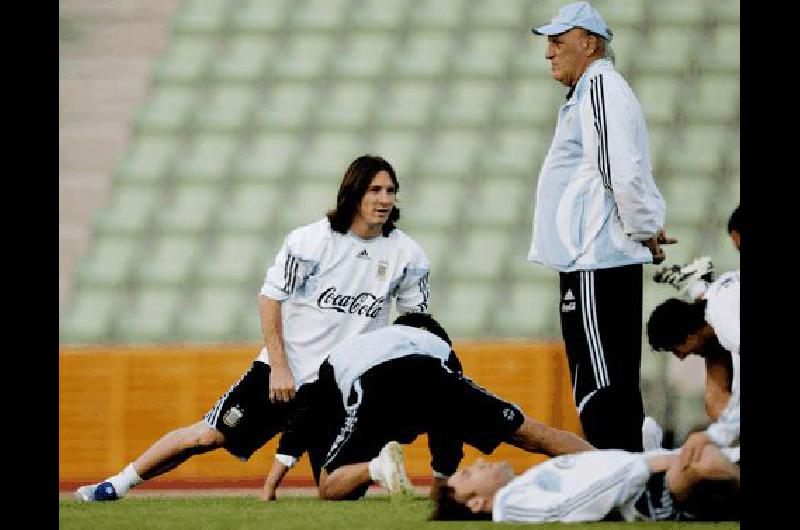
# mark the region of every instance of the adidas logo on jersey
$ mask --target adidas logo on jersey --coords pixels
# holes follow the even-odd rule
[[[566,301],[571,301],[575,300],[575,297],[570,288],[568,290],[565,295],[563,300]]]
[[[357,258],[364,259],[370,259],[370,258],[366,250],[367,249],[364,249],[356,255]]]

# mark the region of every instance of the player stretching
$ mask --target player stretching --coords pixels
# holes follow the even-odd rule
[[[309,383],[317,379],[319,366],[331,348],[344,339],[387,325],[391,300],[395,297],[398,313],[427,311],[429,262],[420,246],[395,226],[400,216],[395,203],[399,185],[394,169],[381,157],[364,155],[358,158],[346,170],[338,192],[336,206],[324,219],[291,231],[267,274],[259,296],[259,310],[265,345],[250,368],[216,403],[201,421],[167,433],[119,473],[99,483],[80,487],[75,494],[83,501],[116,500],[140,483],[169,471],[193,456],[222,447],[244,461],[285,427],[298,399],[302,398]]]

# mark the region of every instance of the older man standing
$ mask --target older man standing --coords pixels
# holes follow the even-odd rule
[[[596,447],[642,451],[643,404],[639,384],[642,325],[642,264],[665,260],[660,244],[677,242],[664,236],[665,203],[653,180],[645,121],[639,104],[626,80],[615,70],[610,45],[613,34],[598,11],[584,1],[564,5],[550,23],[532,30],[534,34],[548,36],[546,59],[550,61],[554,79],[569,88],[564,105],[560,108],[554,137],[539,175],[529,260],[557,270],[560,275],[560,315],[576,403],[586,439]]]

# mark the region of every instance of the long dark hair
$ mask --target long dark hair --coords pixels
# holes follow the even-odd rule
[[[352,223],[360,203],[376,174],[381,171],[386,171],[390,176],[395,187],[395,192],[399,191],[399,184],[394,170],[390,163],[381,157],[373,155],[362,155],[352,162],[345,173],[338,192],[336,208],[327,212],[327,216],[333,230],[342,234],[346,234]],[[394,205],[389,216],[382,228],[382,234],[386,237],[394,230],[396,221],[400,219],[400,210]]]

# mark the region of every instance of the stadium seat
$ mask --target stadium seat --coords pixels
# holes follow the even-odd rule
[[[701,223],[707,212],[715,190],[714,182],[710,179],[701,174],[688,174],[672,174],[665,184],[658,183],[667,205],[667,223],[691,224]]]
[[[686,127],[678,139],[677,144],[670,154],[668,162],[673,174],[678,175],[686,173],[705,173],[712,176],[720,172],[727,146],[730,142],[730,137],[727,129],[712,125],[694,125]]]
[[[700,53],[700,65],[706,73],[718,73],[739,74],[740,66],[740,29],[739,24],[727,24],[718,26],[711,37],[709,44],[702,49]]]
[[[531,34],[529,39],[527,34],[524,39],[519,39],[516,44],[516,48],[512,53],[510,72],[516,78],[537,78],[542,81],[548,81],[555,86],[559,85],[552,78],[550,62],[545,58],[547,42],[546,37]],[[542,23],[548,23],[548,19]]]
[[[549,77],[532,77],[514,80],[509,86],[506,93],[500,93],[497,113],[499,123],[506,125],[510,124],[517,125],[537,126],[548,129],[548,134],[554,130],[559,108],[563,103],[564,92],[561,86]]]
[[[284,26],[284,22],[293,3],[292,0],[241,0],[233,9],[230,20],[231,31],[237,34],[254,34],[268,32],[277,32]]]
[[[424,139],[417,132],[393,131],[385,131],[381,130],[371,137],[367,152],[383,157],[391,164],[394,169],[400,184],[400,191],[398,197],[402,200],[406,195],[405,190],[407,184],[416,177],[411,171],[414,165],[417,154]]]
[[[648,37],[641,42],[641,46],[635,56],[635,65],[637,72],[648,74],[654,73],[677,76],[684,75],[688,72],[691,65],[692,55],[699,42],[698,31],[688,27],[668,27],[658,26],[651,31]]]
[[[256,103],[254,110],[254,126],[264,131],[289,130],[295,131],[303,127],[307,122],[316,101],[317,93],[316,87],[312,84],[294,83],[274,83],[264,97]]]
[[[179,154],[175,168],[175,177],[182,181],[220,181],[227,176],[239,146],[237,140],[228,135],[210,133],[197,135],[189,145]]]
[[[351,0],[307,0],[304,2],[298,2],[294,3],[289,22],[293,30],[308,31],[332,31],[342,27],[347,19],[350,8]]]
[[[295,189],[293,194],[288,197],[282,207],[278,209],[277,229],[286,233],[290,230],[322,219],[328,210],[333,209],[336,205],[336,199],[340,178],[324,181],[307,181],[301,186]],[[346,166],[339,170],[343,174]]]
[[[479,132],[457,129],[451,130],[441,130],[424,149],[421,160],[420,171],[427,174],[435,175],[439,178],[454,178],[467,181],[473,172],[474,160],[483,140]]]
[[[666,165],[666,161],[673,149],[673,145],[677,143],[674,130],[672,126],[667,124],[661,125],[657,122],[651,124],[647,122],[648,134],[648,142],[653,173],[657,186],[661,185],[663,175],[662,168]]]
[[[176,336],[174,332],[175,319],[180,309],[183,296],[181,290],[174,288],[144,288],[125,298],[125,303],[120,305],[120,310],[116,313],[114,321],[115,338],[125,343],[153,343],[174,341]]]
[[[344,79],[377,79],[383,74],[387,67],[390,56],[396,45],[396,37],[391,34],[355,33],[349,35],[341,52],[333,59],[334,63],[332,71],[335,76]]]
[[[361,131],[355,132],[319,132],[312,139],[311,143],[304,154],[299,160],[296,176],[307,180],[319,180],[328,183],[335,183],[336,187],[330,197],[334,203],[338,185],[348,166],[358,157],[367,152],[368,140],[364,138]]]
[[[173,32],[177,34],[214,34],[222,31],[227,13],[227,9],[232,3],[227,0],[183,0],[178,10],[173,17],[172,24]]]
[[[523,0],[478,0],[471,4],[467,10],[467,20],[471,26],[487,29],[511,29],[519,26],[525,14],[525,7],[527,3]]]
[[[508,297],[497,304],[497,309],[494,315],[494,327],[497,335],[507,338],[528,338],[538,340],[560,339],[559,312],[559,288],[557,282],[543,281],[514,281],[508,285]]]
[[[678,113],[678,103],[685,99],[681,97],[683,84],[679,79],[672,76],[657,75],[639,76],[633,86],[634,92],[645,115],[645,119],[648,126],[655,124],[671,124],[676,120]]]
[[[421,228],[430,227],[445,230],[450,230],[454,228],[459,215],[460,208],[464,201],[464,186],[454,183],[433,178],[421,178],[403,188],[398,200],[398,206],[401,210],[402,226]]]
[[[215,85],[207,99],[197,106],[193,121],[193,125],[199,130],[206,132],[235,132],[245,127],[250,119],[257,95],[255,91],[248,87],[239,85]]]
[[[203,79],[208,65],[216,49],[216,43],[214,39],[204,36],[185,36],[183,37],[173,37],[169,42],[167,51],[159,57],[155,65],[153,77],[156,83],[194,83]]]
[[[391,63],[391,68],[389,75],[400,78],[427,78],[438,77],[446,73],[454,47],[454,41],[448,32],[424,31],[417,31],[408,35],[407,39],[401,46]]]
[[[243,293],[241,289],[235,288],[213,287],[205,287],[192,297],[191,306],[192,310],[179,312],[177,335],[179,339],[196,343],[201,342],[219,343],[229,341],[234,334],[238,324],[237,319]]]
[[[155,229],[157,234],[182,235],[198,234],[209,229],[219,205],[221,197],[220,189],[213,185],[187,185],[176,188],[170,200],[157,211],[154,220]]]
[[[454,59],[453,69],[454,75],[462,77],[477,77],[494,79],[504,75],[509,61],[513,54],[517,40],[514,34],[503,30],[481,30],[466,33],[464,42],[458,46]]]
[[[288,133],[262,133],[252,139],[251,143],[245,146],[238,158],[235,173],[238,178],[251,180],[259,182],[276,182],[283,179],[292,166],[301,148],[301,142],[295,135]]]
[[[258,280],[266,271],[265,264],[271,265],[286,234],[278,236],[265,230],[261,235],[222,235],[217,237],[212,246],[199,263],[198,280],[203,285],[237,285],[241,286]]]
[[[334,130],[363,130],[369,121],[373,107],[378,95],[376,88],[371,82],[356,82],[344,81],[330,86],[320,104],[317,115],[317,121],[319,129]]]
[[[276,216],[277,209],[283,206],[284,188],[279,183],[265,182],[243,182],[236,186],[228,197],[223,198],[224,205],[220,209],[217,219],[216,228],[222,232],[232,234],[262,234],[269,224]]]
[[[722,227],[717,232],[716,236],[713,241],[713,250],[708,253],[711,258],[715,268],[717,276],[725,272],[740,269],[740,253],[736,249],[727,231],[727,228],[723,222]]]
[[[93,220],[94,230],[99,234],[123,234],[129,236],[134,236],[143,232],[147,227],[153,213],[159,205],[161,197],[159,189],[154,187],[143,187],[121,186],[111,190],[108,201],[103,208],[96,213]]]
[[[277,79],[312,81],[322,76],[328,65],[327,59],[335,48],[334,38],[330,35],[311,33],[313,34],[298,34],[290,35],[286,47],[276,54],[270,74]]]
[[[703,226],[699,225],[681,224],[672,219],[672,213],[671,208],[675,203],[667,202],[667,211],[666,216],[665,231],[668,236],[678,239],[678,244],[665,245],[663,249],[666,255],[665,262],[661,265],[680,264],[686,264],[703,255],[710,255],[711,249],[704,241]]]
[[[458,27],[462,22],[463,16],[468,3],[467,0],[417,0],[410,12],[410,26],[417,28],[435,28],[437,29]]]
[[[708,3],[704,0],[671,0],[668,2],[650,2],[648,6],[651,20],[656,21],[659,25],[690,26],[699,26],[705,21],[705,5]]]
[[[135,266],[136,281],[152,286],[159,285],[178,286],[187,284],[190,279],[202,250],[202,241],[199,237],[183,236],[168,236],[159,237],[153,242],[152,247],[140,255]]]
[[[262,35],[256,36],[233,36],[224,41],[223,47],[218,56],[213,62],[210,69],[211,77],[214,82],[252,82],[257,80],[263,75],[275,52],[275,42],[269,37]]]
[[[556,292],[558,292],[559,278],[558,272],[538,263],[528,261],[527,257],[530,249],[532,229],[531,218],[525,223],[526,227],[523,232],[523,237],[519,237],[512,240],[511,249],[508,255],[509,273],[510,281],[524,283],[549,283]]]
[[[646,20],[646,7],[652,3],[645,0],[627,0],[620,2],[617,0],[595,0],[592,3],[602,15],[607,24],[615,33],[611,44],[622,33],[633,31],[644,24]]]
[[[135,237],[115,236],[100,236],[94,238],[87,254],[83,255],[79,261],[75,270],[74,277],[76,283],[81,286],[87,285],[113,287],[121,287],[128,279],[132,264],[137,256],[139,239]]]
[[[479,162],[480,172],[488,179],[503,175],[523,176],[528,179],[536,178],[540,170],[543,152],[547,150],[550,139],[547,134],[537,128],[527,127],[509,127],[495,130],[490,143],[486,144],[480,155]]]
[[[528,182],[519,178],[500,178],[492,176],[488,176],[479,182],[474,191],[464,203],[468,204],[465,221],[471,225],[485,227],[510,228],[520,222],[522,201],[530,201],[532,196]]]
[[[496,82],[489,80],[473,80],[469,81],[459,81],[451,84],[445,94],[437,110],[438,121],[445,126],[474,127],[484,126],[491,118],[498,88]]]
[[[508,230],[498,229],[490,229],[479,226],[465,233],[463,242],[453,248],[448,258],[449,263],[448,270],[449,277],[453,278],[483,282],[493,281],[499,277],[507,262],[512,240],[512,235]]]
[[[410,12],[409,7],[413,5],[414,0],[362,0],[355,9],[352,10],[350,22],[354,28],[361,30],[382,31],[395,31],[402,26],[404,21]]]
[[[418,128],[427,124],[439,94],[438,85],[424,81],[398,81],[392,83],[388,88],[388,92],[383,102],[376,110],[376,121],[381,129]]]
[[[495,287],[489,283],[465,282],[450,282],[445,300],[438,314],[437,318],[453,340],[471,339],[486,336],[488,332],[487,322],[489,313],[494,307]]]
[[[189,126],[189,118],[194,107],[198,100],[197,90],[193,87],[173,86],[166,86],[159,88],[155,88],[153,92],[136,112],[134,119],[134,123],[137,130],[143,133],[174,133]]]
[[[711,123],[727,124],[735,122],[738,116],[739,108],[739,76],[714,76],[708,75],[699,79],[696,89],[691,91],[692,97],[685,98],[685,116],[689,123],[696,123],[700,124]]]
[[[59,339],[61,343],[98,344],[107,342],[109,338],[109,331],[112,321],[113,313],[118,299],[115,291],[110,289],[90,288],[78,288],[71,298],[70,304],[61,314],[59,324]]]
[[[419,244],[430,261],[431,281],[431,300],[434,300],[443,288],[443,283],[448,277],[446,258],[450,248],[452,239],[452,231],[448,229],[437,229],[421,223],[413,225],[407,222],[412,216],[403,216],[398,226]],[[401,212],[405,211],[404,206],[400,204]],[[437,304],[442,302],[438,299]]]
[[[710,0],[708,8],[712,19],[721,24],[734,23],[738,24],[740,20],[740,2],[736,2],[728,0]]]
[[[114,179],[121,183],[144,184],[152,184],[161,181],[167,173],[179,150],[180,141],[172,136],[152,135],[136,135],[129,145],[113,174]]]

